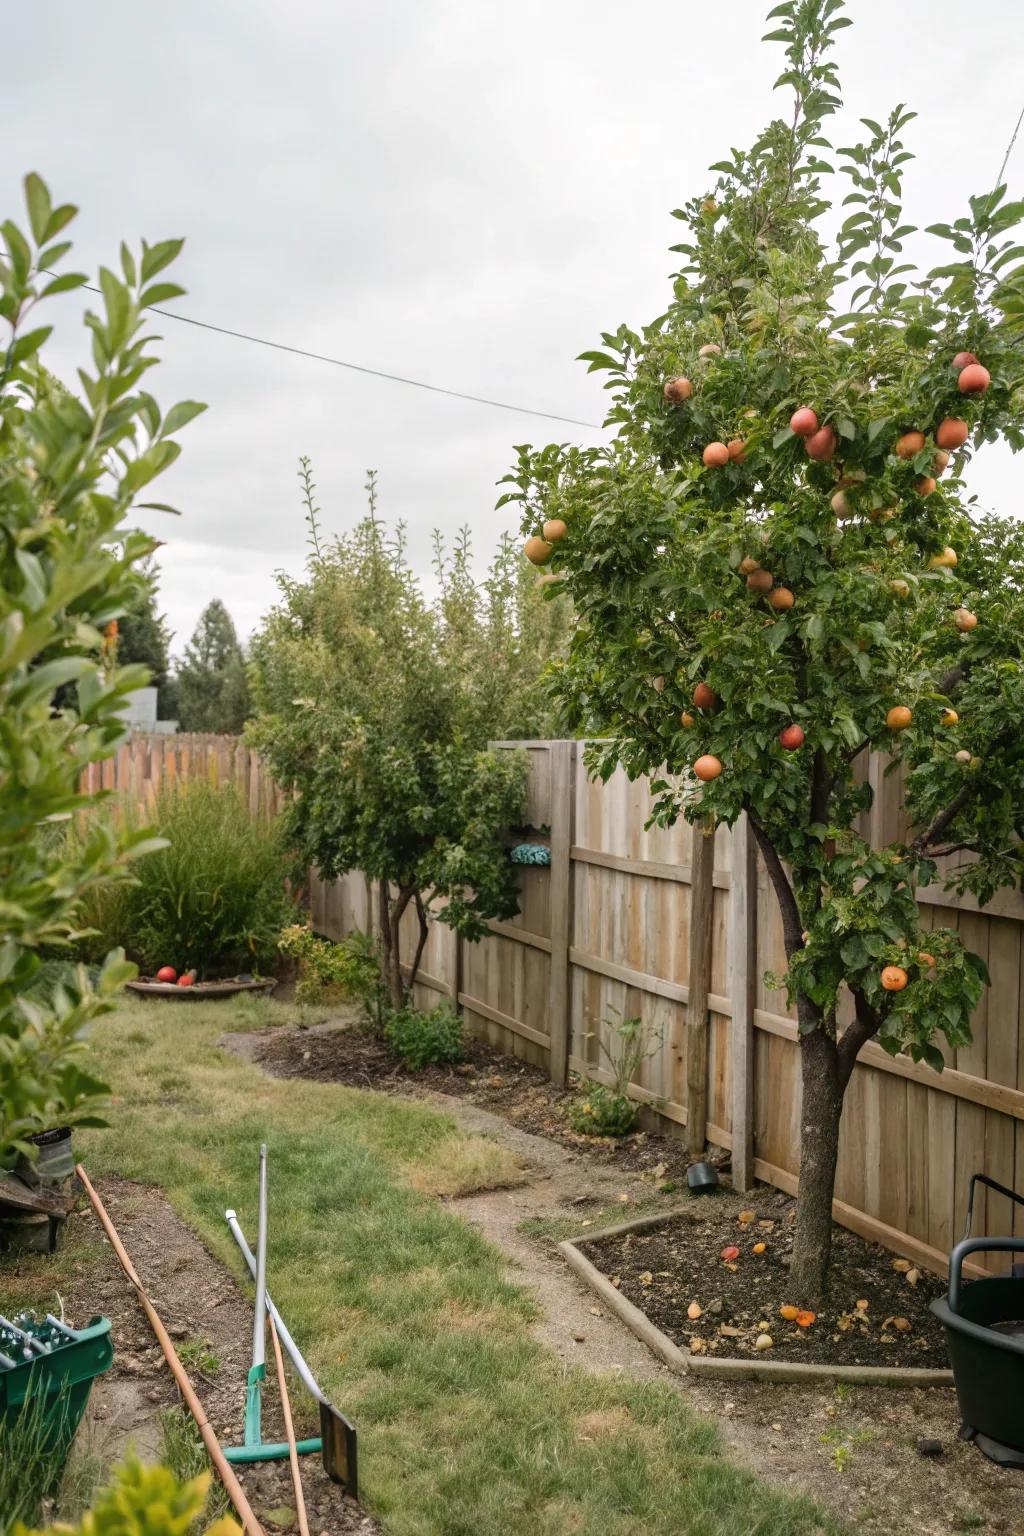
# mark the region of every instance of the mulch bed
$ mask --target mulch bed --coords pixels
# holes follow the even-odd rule
[[[581,1251],[678,1346],[717,1357],[855,1365],[949,1368],[942,1329],[929,1311],[930,1300],[945,1289],[942,1280],[838,1227],[833,1228],[833,1253],[829,1295],[807,1328],[781,1317],[780,1307],[802,1303],[788,1282],[794,1206],[790,1197],[760,1188],[752,1198],[724,1194],[695,1201],[683,1220],[596,1243],[581,1242]],[[737,1259],[725,1262],[721,1251],[731,1245],[741,1250]],[[755,1342],[761,1334],[772,1338],[772,1347],[759,1350]],[[702,1309],[698,1318],[687,1316],[692,1303]],[[752,1247],[762,1242],[766,1250],[757,1256]]]
[[[609,1166],[652,1175],[663,1190],[685,1186],[685,1169],[690,1160],[680,1139],[641,1130],[622,1138],[582,1136],[571,1129],[564,1114],[572,1093],[556,1088],[541,1069],[501,1053],[482,1041],[467,1039],[465,1060],[454,1067],[429,1067],[415,1072],[405,1067],[380,1038],[354,1024],[349,1027],[326,1030],[298,1026],[270,1032],[259,1044],[254,1059],[275,1076],[311,1078],[406,1095],[426,1090],[456,1096],[496,1114],[523,1131],[544,1136]]]

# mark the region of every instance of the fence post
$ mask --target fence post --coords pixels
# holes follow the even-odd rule
[[[732,846],[729,927],[729,992],[731,1007],[730,1045],[732,1154],[731,1161],[733,1186],[741,1192],[753,1188],[754,1128],[754,1010],[756,991],[756,953],[757,879],[756,852],[745,812],[732,828]]]
[[[688,1151],[693,1157],[703,1153],[706,1139],[707,1105],[708,1023],[713,924],[715,822],[694,824],[692,839],[689,946],[690,962],[686,1019],[687,1111],[686,1136]]]
[[[550,937],[551,941],[549,999],[550,1079],[556,1086],[565,1086],[568,1070],[571,994],[569,967],[569,951],[572,940],[572,869],[571,850],[574,837],[577,743],[571,740],[551,742],[550,807]]]

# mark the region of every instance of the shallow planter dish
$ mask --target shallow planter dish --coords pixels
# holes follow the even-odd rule
[[[562,1241],[557,1248],[580,1279],[589,1286],[607,1307],[673,1371],[723,1379],[751,1379],[780,1383],[844,1382],[853,1384],[916,1387],[953,1385],[951,1371],[916,1367],[867,1366],[789,1361],[762,1361],[745,1358],[724,1358],[693,1354],[681,1348],[610,1282],[573,1241]],[[590,1245],[637,1231],[658,1227],[691,1215],[683,1209],[652,1216],[641,1217],[585,1235],[577,1241]]]
[[[127,990],[138,996],[183,1001],[198,1001],[231,997],[244,993],[271,993],[278,983],[272,979],[248,979],[232,978],[218,981],[196,982],[189,986],[181,986],[176,983],[165,983],[143,978],[125,983]]]

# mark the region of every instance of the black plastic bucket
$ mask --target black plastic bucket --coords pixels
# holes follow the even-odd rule
[[[986,1251],[1024,1253],[1024,1238],[967,1236],[951,1251],[948,1295],[933,1300],[930,1308],[943,1325],[966,1437],[975,1439],[986,1455],[1004,1465],[1024,1467],[1024,1277],[1014,1274],[989,1277],[963,1283],[963,1264],[970,1253]],[[1020,1201],[1020,1197],[980,1175],[974,1178]],[[968,1232],[970,1227],[974,1183],[973,1179],[968,1210]]]

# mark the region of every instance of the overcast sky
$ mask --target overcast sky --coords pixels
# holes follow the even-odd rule
[[[5,77],[0,108],[0,187],[4,217],[20,209],[20,177],[31,167],[83,211],[73,227],[83,270],[115,260],[120,238],[188,236],[176,274],[189,293],[174,306],[188,316],[399,374],[599,423],[605,396],[574,356],[624,320],[641,325],[664,310],[679,228],[669,210],[708,185],[707,164],[750,139],[785,103],[769,89],[781,66],[778,46],[760,43],[767,0],[631,0],[199,0],[161,7],[146,0],[50,0],[8,9],[4,26]],[[313,458],[326,528],[341,532],[362,513],[365,469],[379,469],[382,511],[409,524],[414,559],[427,572],[430,529],[470,524],[481,561],[512,516],[494,511],[495,483],[519,441],[599,440],[600,433],[443,398],[167,321],[161,321],[163,365],[148,377],[162,404],[197,397],[211,408],[183,434],[184,456],[158,487],[185,515],[151,524],[161,538],[162,600],[181,648],[207,600],[220,595],[246,635],[275,598],[274,569],[299,570],[305,542],[295,469],[300,453]],[[918,225],[959,215],[969,194],[991,186],[1024,98],[1024,5],[1017,0],[852,0],[838,56],[848,110],[835,141],[850,143],[859,114],[880,117],[899,99],[915,107],[907,214]],[[987,505],[1016,515],[1018,465],[1001,449],[987,449],[974,469],[974,487]],[[51,304],[59,328],[50,365],[70,381],[83,350],[77,295]],[[1024,133],[1010,167],[1011,190],[1024,188]]]

